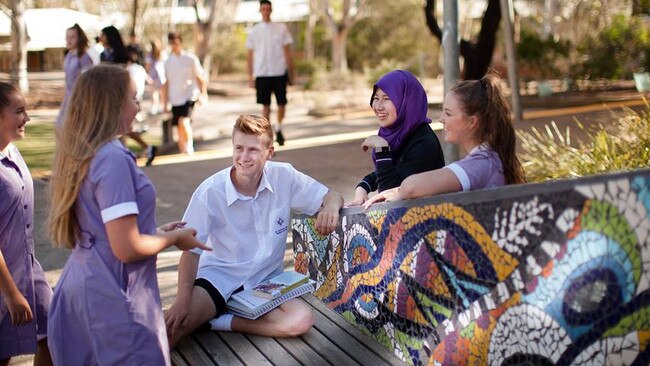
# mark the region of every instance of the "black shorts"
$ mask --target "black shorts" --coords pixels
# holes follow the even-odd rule
[[[172,106],[172,125],[177,127],[179,119],[183,117],[187,117],[191,118],[195,101],[187,101],[184,105],[176,106]]]
[[[271,103],[271,93],[275,94],[277,105],[286,105],[287,103],[286,90],[288,78],[286,74],[281,76],[267,77],[256,77],[255,83],[257,94],[257,104],[270,105]]]
[[[216,310],[214,317],[215,318],[227,313],[227,309],[226,302],[224,298],[220,292],[207,280],[203,278],[197,278],[194,282],[194,286],[200,287],[206,290],[211,298],[215,306]],[[232,293],[236,293],[243,290],[243,286],[241,286]]]

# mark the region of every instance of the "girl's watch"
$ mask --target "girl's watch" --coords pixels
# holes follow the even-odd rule
[[[374,151],[376,154],[381,153],[386,153],[390,152],[390,147],[388,146],[376,146],[374,149]]]

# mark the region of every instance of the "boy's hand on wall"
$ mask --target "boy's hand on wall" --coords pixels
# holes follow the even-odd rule
[[[338,223],[339,217],[339,207],[324,207],[319,213],[316,220],[315,226],[317,232],[321,235],[328,235],[336,229]]]

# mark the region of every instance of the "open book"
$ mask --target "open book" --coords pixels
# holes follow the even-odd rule
[[[271,300],[280,296],[298,287],[303,284],[308,283],[309,277],[294,271],[286,271],[277,276],[263,282],[252,288],[252,293],[257,296]]]
[[[269,299],[257,296],[253,293],[253,289],[249,289],[233,294],[227,302],[228,311],[234,315],[249,319],[256,319],[287,301],[293,298],[298,297],[304,294],[313,292],[315,289],[315,281],[314,281],[305,276],[306,280],[301,284],[296,286],[273,299]]]

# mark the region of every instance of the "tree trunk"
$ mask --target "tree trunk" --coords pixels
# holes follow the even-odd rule
[[[487,8],[482,19],[481,28],[477,42],[473,43],[463,39],[460,42],[460,54],[463,58],[464,62],[463,73],[463,78],[467,80],[474,79],[478,79],[485,75],[491,63],[495,45],[497,32],[501,18],[500,0],[489,0]],[[441,42],[442,40],[442,31],[435,16],[435,12],[436,0],[427,0],[424,9],[427,25],[434,36]]]
[[[355,2],[356,6],[356,13],[352,14],[352,0],[343,0],[341,10],[342,15],[341,20],[337,22],[334,18],[334,10],[329,0],[322,0],[326,15],[327,22],[329,27],[332,38],[332,63],[333,71],[343,74],[348,73],[347,54],[346,49],[348,36],[352,26],[357,22],[357,17],[362,11],[365,4],[365,0],[359,0]]]
[[[197,21],[195,29],[196,31],[195,36],[196,54],[205,72],[207,78],[210,78],[211,62],[211,42],[212,36],[224,17],[224,13],[227,13],[227,6],[235,3],[232,0],[213,0],[209,9],[208,18],[204,21],[201,20],[199,13],[199,8],[204,2],[195,1],[194,5]]]
[[[349,30],[342,30],[333,36],[332,43],[332,56],[333,68],[334,70],[343,74],[347,73],[348,69],[347,57],[347,53],[346,49],[347,45],[347,39]]]
[[[137,33],[138,17],[138,13],[139,1],[137,0],[133,0],[132,9],[132,29],[130,35],[137,36],[138,32]]]
[[[309,0],[309,7],[310,9],[307,21],[305,35],[305,58],[310,60],[314,58],[315,52],[314,38],[313,34],[316,24],[317,18],[317,13],[318,7],[317,0]]]
[[[22,93],[29,92],[29,86],[27,76],[27,60],[26,37],[26,27],[24,18],[25,2],[21,0],[11,0],[10,5],[12,14],[11,19],[11,42],[12,46],[11,51],[11,79],[13,84],[17,86]]]

